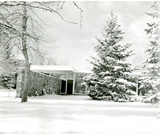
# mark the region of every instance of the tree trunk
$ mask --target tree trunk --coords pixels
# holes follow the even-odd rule
[[[21,102],[27,102],[28,92],[28,82],[30,67],[28,54],[27,49],[26,33],[27,29],[27,15],[26,2],[24,2],[23,7],[23,18],[22,33],[22,45],[23,49],[22,50],[25,60],[25,66],[24,79],[24,83],[22,93],[22,97]]]
[[[30,69],[30,65],[26,63],[25,67],[24,78],[24,83],[22,93],[22,97],[21,102],[24,103],[22,102],[27,102],[28,92],[28,85],[29,79],[28,81]]]

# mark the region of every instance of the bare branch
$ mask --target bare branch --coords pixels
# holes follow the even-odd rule
[[[50,25],[51,24],[48,24],[41,19],[33,10],[31,7],[30,9],[35,16],[42,22],[46,25],[48,25],[52,27],[55,27]],[[33,19],[33,18],[32,17],[32,19]],[[37,23],[38,23],[38,22],[37,21]]]
[[[80,30],[82,26],[82,16],[83,10],[76,4],[77,3],[73,1],[73,3],[77,8],[78,9],[79,9],[81,13],[80,24]]]
[[[28,48],[29,51],[30,49],[31,54],[33,49],[34,53],[35,54],[39,57],[39,58],[44,59],[44,58],[38,48],[34,48],[33,46],[29,45]]]
[[[23,5],[21,1],[17,3],[16,1],[3,1],[5,2],[0,2],[0,6],[4,6],[13,7],[21,5]]]
[[[62,10],[65,3],[65,1],[63,1],[60,7],[61,8],[57,8],[57,12],[59,10]]]
[[[62,16],[58,11],[54,10],[51,8],[41,3],[40,4],[42,5],[37,6],[31,5],[31,4],[26,6],[33,8],[41,9],[45,11],[49,11],[49,12],[57,14],[64,22],[75,24],[79,24],[78,23],[70,21],[65,20]],[[44,6],[44,7],[43,8],[43,6]]]

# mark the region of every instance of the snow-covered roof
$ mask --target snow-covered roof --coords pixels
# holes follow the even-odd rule
[[[90,69],[82,68],[73,68],[74,70],[73,69],[74,73],[81,73],[79,74],[83,73],[90,74],[92,73]]]
[[[63,74],[67,74],[65,73],[72,74],[74,73],[79,74],[90,74],[92,73],[90,69],[82,68],[77,68],[70,66],[61,66],[45,65],[31,65],[31,71],[42,73],[48,73]],[[126,73],[133,77],[144,76],[148,75],[147,74],[147,70],[135,70],[131,73]]]
[[[135,70],[130,74],[128,75],[135,77],[142,76],[146,76],[147,74],[147,70]]]
[[[46,65],[31,65],[31,71],[38,72],[49,73],[53,73],[62,74],[66,73],[70,74],[77,73],[82,74],[80,73],[91,74],[91,71],[89,69],[81,68],[74,68],[71,66],[60,66]]]

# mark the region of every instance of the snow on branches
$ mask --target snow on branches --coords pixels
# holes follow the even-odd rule
[[[126,60],[128,57],[132,55],[132,51],[129,50],[131,44],[127,43],[128,44],[121,44],[123,37],[124,32],[120,29],[120,25],[117,24],[117,16],[115,16],[113,12],[111,12],[109,17],[103,30],[103,37],[104,38],[100,39],[97,38],[97,46],[96,44],[95,51],[97,52],[97,56],[96,57],[92,57],[92,61],[90,62],[93,66],[93,74],[84,78],[85,84],[91,87],[89,95],[90,96],[95,99],[105,98],[107,98],[103,96],[109,96],[110,99],[118,101],[119,99],[124,100],[122,99],[126,100],[127,99],[125,95],[127,92],[127,86],[135,86],[135,84],[131,81],[126,73],[126,72],[130,72],[132,71],[131,66]],[[117,99],[114,98],[116,97]]]

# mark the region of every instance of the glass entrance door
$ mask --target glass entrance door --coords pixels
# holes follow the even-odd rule
[[[65,80],[61,80],[61,93],[65,94],[66,92],[66,81]]]

